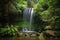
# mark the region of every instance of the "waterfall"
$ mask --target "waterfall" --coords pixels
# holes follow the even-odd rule
[[[26,8],[25,10],[24,8],[23,15],[23,22],[27,23],[28,26],[29,23],[30,27],[28,29],[25,25],[25,27],[23,27],[23,31],[31,31],[32,22],[33,18],[33,8]]]

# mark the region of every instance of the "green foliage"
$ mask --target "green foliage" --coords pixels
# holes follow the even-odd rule
[[[17,4],[20,8],[21,6],[25,8],[27,7],[27,2],[24,0],[18,0],[18,4]]]
[[[43,33],[41,33],[39,37],[39,40],[45,40],[45,36],[44,38]]]
[[[31,7],[35,8],[34,9],[34,15],[33,20],[34,18],[33,27],[32,28],[36,31],[41,31],[45,29],[43,28],[49,27],[50,28],[54,28],[55,31],[55,29],[58,30],[60,29],[60,24],[59,26],[60,22],[60,3],[59,5],[60,1],[60,0],[37,0],[39,1],[33,0],[8,0],[10,1],[6,0],[1,0],[0,3],[1,7],[0,5],[1,12],[0,10],[0,26],[1,28],[6,27],[7,23],[9,27],[4,29],[2,29],[0,30],[2,34],[3,33],[7,33],[8,31],[8,34],[11,33],[13,34],[14,32],[15,34],[14,29],[16,32],[15,27],[11,27],[11,25],[17,25],[21,27],[22,26],[26,26],[30,27],[29,23],[23,23],[23,17],[21,16],[23,16],[22,12],[23,13],[24,8]],[[2,32],[2,30],[3,30],[3,31]]]
[[[33,27],[36,27],[36,30],[40,30],[38,29],[43,30],[44,29],[44,28],[49,26],[50,27],[46,29],[52,28],[51,29],[55,28],[53,29],[55,30],[59,30],[60,29],[59,25],[60,27],[59,23],[60,25],[60,20],[59,22],[60,18],[60,11],[59,13],[60,7],[59,0],[39,0],[35,8],[34,21],[35,26]],[[42,27],[42,25],[43,25],[43,26]],[[43,29],[42,29],[42,28],[43,28]]]
[[[11,36],[12,36],[16,35],[18,31],[17,27],[13,27],[13,26],[12,24],[10,28],[9,26],[6,28],[0,28],[0,33],[1,35],[0,36],[6,36],[4,35],[8,36],[6,35]]]
[[[41,31],[43,28],[43,20],[42,22],[41,18],[39,14],[35,14],[34,19],[34,23],[33,21],[34,26],[33,26],[36,32],[37,31]]]

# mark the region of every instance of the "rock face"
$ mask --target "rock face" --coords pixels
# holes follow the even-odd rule
[[[44,32],[43,35],[44,36],[46,40],[60,40],[60,34],[58,37],[57,33],[59,33],[59,32],[51,30],[48,30]]]

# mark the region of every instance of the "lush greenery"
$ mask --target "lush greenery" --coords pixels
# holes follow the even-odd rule
[[[41,31],[52,29],[50,30],[60,31],[60,3],[59,5],[60,0],[37,0],[39,1],[34,0],[28,1],[30,0],[1,0],[0,3],[1,7],[0,5],[0,32],[1,30],[0,34],[10,34],[14,35],[12,34],[16,35],[13,33],[18,32],[18,28],[20,28],[21,31],[22,26],[26,25],[24,24],[23,23],[23,10],[28,7],[33,7],[34,9],[34,15],[33,19],[34,19],[32,26],[33,29],[38,32],[43,32]],[[29,25],[28,24],[28,26],[29,26]],[[13,27],[12,28],[12,26],[13,26]],[[3,29],[4,29],[4,30],[3,31]]]
[[[35,25],[37,25],[36,27],[38,27],[39,30],[41,30],[39,29],[39,25],[41,29],[41,26],[42,26],[42,28],[43,28],[42,31],[43,29],[47,29],[49,27],[50,28],[51,27],[51,29],[55,30],[56,29],[56,30],[59,30],[60,28],[59,26],[60,26],[59,24],[60,24],[60,21],[59,20],[60,20],[60,14],[59,14],[60,13],[59,10],[60,10],[59,0],[39,0],[38,4],[36,9],[35,16],[36,18],[35,18]],[[37,24],[38,23],[38,24]],[[54,28],[54,29],[53,28]]]

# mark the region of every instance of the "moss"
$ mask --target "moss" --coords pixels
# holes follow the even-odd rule
[[[39,37],[39,40],[45,40],[45,39],[43,35],[43,33],[41,33]]]

